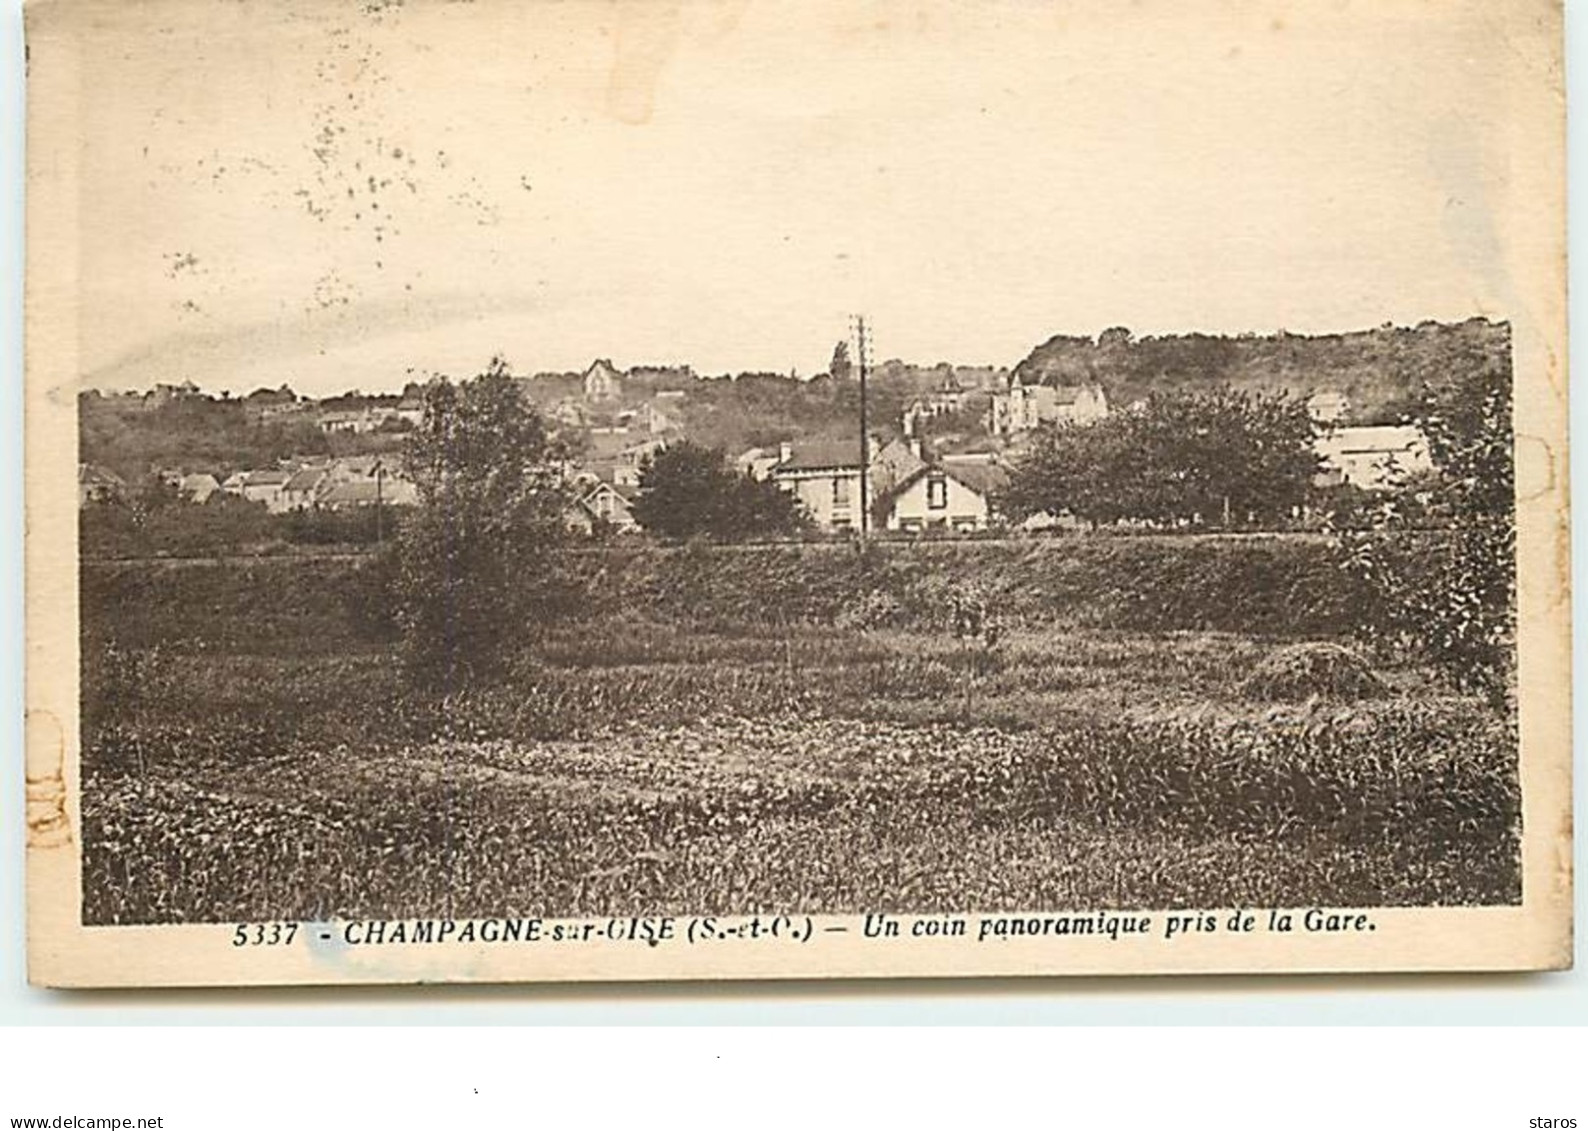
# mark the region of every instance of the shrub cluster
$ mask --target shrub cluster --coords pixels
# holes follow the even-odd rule
[[[1278,636],[1330,636],[1352,632],[1365,590],[1363,582],[1343,570],[1339,551],[1322,538],[1277,537],[1260,539],[1080,538],[1024,543],[876,544],[861,554],[844,545],[798,544],[733,547],[618,547],[570,554],[560,564],[589,588],[588,607],[696,623],[741,624],[822,623],[954,632],[954,604],[969,587],[1000,621],[1010,626],[1068,623],[1091,627],[1153,631],[1214,630]]]
[[[89,559],[182,558],[229,556],[272,552],[295,546],[333,546],[366,547],[395,538],[407,516],[405,508],[388,506],[338,511],[311,509],[273,514],[262,504],[219,493],[203,505],[176,501],[153,508],[113,501],[91,503],[79,513],[80,555]]]

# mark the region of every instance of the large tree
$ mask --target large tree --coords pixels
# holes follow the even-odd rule
[[[1484,358],[1465,369],[1428,382],[1413,417],[1428,444],[1435,472],[1406,477],[1367,509],[1365,529],[1344,536],[1352,568],[1368,581],[1376,599],[1364,615],[1364,626],[1378,641],[1391,640],[1429,661],[1459,687],[1481,693],[1498,706],[1505,706],[1515,691],[1516,539],[1511,368],[1503,359]]]
[[[845,340],[841,340],[836,343],[828,369],[828,373],[832,377],[840,379],[846,379],[851,375],[852,367],[848,342]]]
[[[495,667],[510,648],[557,611],[557,594],[551,581],[550,554],[564,537],[567,500],[554,467],[556,455],[540,417],[522,399],[504,360],[497,357],[480,376],[455,384],[442,377],[424,388],[424,416],[406,441],[406,466],[418,489],[419,506],[403,527],[398,545],[397,616],[412,677],[433,690],[448,691]]]
[[[1268,525],[1283,521],[1306,498],[1320,463],[1314,449],[1315,426],[1301,401],[1282,395],[1249,394],[1221,387],[1206,393],[1173,392],[1152,394],[1143,405],[1090,424],[1050,427],[1041,431],[1014,476],[1008,503],[1014,513],[1067,512],[1092,523],[1134,520],[1173,525],[1188,523],[1222,526]]]
[[[796,499],[769,481],[761,481],[728,468],[722,451],[685,441],[667,447],[647,461],[641,472],[640,489],[633,510],[635,518],[649,532],[668,538],[709,537],[726,541],[780,534],[796,530],[803,524],[803,514]]]

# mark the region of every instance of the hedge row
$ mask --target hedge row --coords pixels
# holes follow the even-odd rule
[[[1342,635],[1355,627],[1368,595],[1343,566],[1337,549],[1321,539],[1273,537],[1244,539],[1077,538],[1046,541],[874,545],[864,553],[844,544],[740,546],[616,546],[567,552],[549,579],[570,618],[632,617],[703,625],[756,627],[793,623],[936,630],[967,600],[981,602],[1002,626],[1062,624],[1151,631],[1212,630],[1281,637]],[[85,628],[114,623],[122,637],[195,638],[246,650],[294,638],[313,649],[391,630],[380,560],[289,558],[243,562],[84,564],[82,582]]]
[[[835,623],[912,628],[941,627],[954,604],[978,600],[1005,625],[1071,623],[1094,627],[1148,630],[1216,630],[1280,636],[1334,635],[1348,631],[1366,595],[1330,544],[1320,539],[1274,537],[1236,540],[1076,538],[1042,542],[879,544],[862,553],[843,545],[775,545],[748,547],[618,548],[574,556],[569,586],[602,610],[707,623]]]

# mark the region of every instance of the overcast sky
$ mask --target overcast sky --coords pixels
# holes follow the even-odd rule
[[[82,162],[81,345],[85,381],[109,389],[186,379],[239,392],[287,381],[308,394],[400,387],[410,370],[468,375],[499,351],[521,372],[584,367],[598,355],[626,364],[689,362],[700,372],[822,370],[854,311],[871,316],[880,358],[1012,365],[1053,333],[1330,330],[1508,313],[1509,285],[1494,218],[1517,189],[1517,142],[1505,116],[1514,51],[1480,6],[1457,3],[1127,4],[560,4],[407,0],[404,4],[155,1],[79,8]]]

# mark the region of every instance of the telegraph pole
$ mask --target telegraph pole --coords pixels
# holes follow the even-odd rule
[[[860,445],[860,483],[859,487],[860,505],[859,538],[863,546],[867,538],[870,520],[869,507],[869,444],[867,390],[867,360],[868,348],[866,324],[864,315],[856,315],[857,353],[860,405],[859,417]]]

